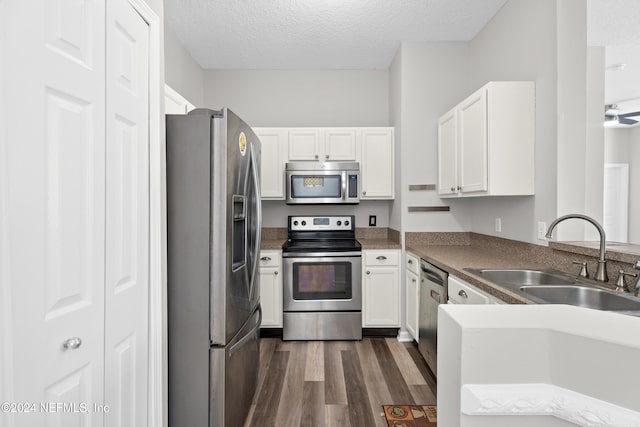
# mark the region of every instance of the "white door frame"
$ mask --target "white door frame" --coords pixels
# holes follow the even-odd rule
[[[621,234],[624,234],[624,239],[618,239],[623,242],[628,242],[628,231],[629,209],[629,163],[605,163],[604,170],[605,178],[609,175],[609,171],[615,170],[620,172],[617,177],[622,178],[618,184],[620,187],[620,193],[624,195],[619,201],[621,202],[621,206],[609,206],[606,194],[603,197],[605,209],[610,208],[616,209],[618,216],[617,220],[621,223],[617,226],[621,229]],[[603,219],[608,217],[603,214]],[[603,191],[607,191],[606,185]]]
[[[12,333],[11,320],[12,316],[9,262],[9,228],[8,219],[8,176],[5,96],[0,96],[0,237],[0,285],[0,377],[4,379],[0,383],[0,402],[13,402],[12,387],[13,382],[12,341]],[[0,35],[0,94],[4,94],[5,46],[6,37]],[[0,425],[10,427],[14,425],[13,420],[6,411],[0,411]],[[0,0],[0,28],[3,28],[6,17],[6,3]]]
[[[167,416],[166,405],[166,368],[167,355],[166,348],[166,332],[162,329],[166,321],[166,239],[165,228],[166,222],[165,201],[166,197],[165,184],[165,134],[163,104],[164,88],[162,27],[160,19],[144,0],[127,0],[149,25],[149,140],[150,144],[149,151],[150,196],[149,265],[149,360],[148,368],[149,388],[148,426],[161,426],[166,425]]]

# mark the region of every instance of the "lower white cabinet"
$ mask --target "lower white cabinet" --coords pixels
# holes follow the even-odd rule
[[[260,298],[262,309],[262,320],[261,327],[282,328],[283,311],[282,304],[283,297],[282,290],[283,283],[282,278],[282,255],[280,250],[263,250],[260,254]]]
[[[366,250],[362,252],[363,258],[363,327],[400,327],[400,285],[399,281],[400,273],[399,265],[400,255],[400,250]]]
[[[407,330],[412,337],[418,342],[419,322],[419,292],[420,288],[419,283],[419,273],[420,259],[416,256],[408,252],[407,251],[405,261],[405,275],[406,303],[406,324]]]
[[[504,304],[504,302],[497,298],[485,292],[465,281],[454,276],[450,275],[448,279],[448,293],[449,303],[456,304]]]

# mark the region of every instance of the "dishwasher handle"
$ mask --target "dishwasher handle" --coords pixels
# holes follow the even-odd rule
[[[428,269],[423,266],[421,268],[424,278],[425,276],[428,280],[437,285],[443,287],[445,286],[445,279],[438,274],[438,273]]]

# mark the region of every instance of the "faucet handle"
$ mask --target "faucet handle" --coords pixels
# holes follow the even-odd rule
[[[626,283],[624,279],[625,276],[636,277],[638,277],[638,274],[625,272],[624,270],[619,270],[619,275],[616,284],[615,291],[618,292],[627,292],[632,293],[626,284]]]
[[[581,265],[581,267],[580,271],[578,275],[579,277],[588,278],[589,278],[589,274],[587,268],[587,264],[586,262],[576,261],[572,261],[573,264]]]

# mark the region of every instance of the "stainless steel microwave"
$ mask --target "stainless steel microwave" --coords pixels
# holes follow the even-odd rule
[[[308,162],[291,162],[286,164],[286,204],[359,204],[359,162]]]

